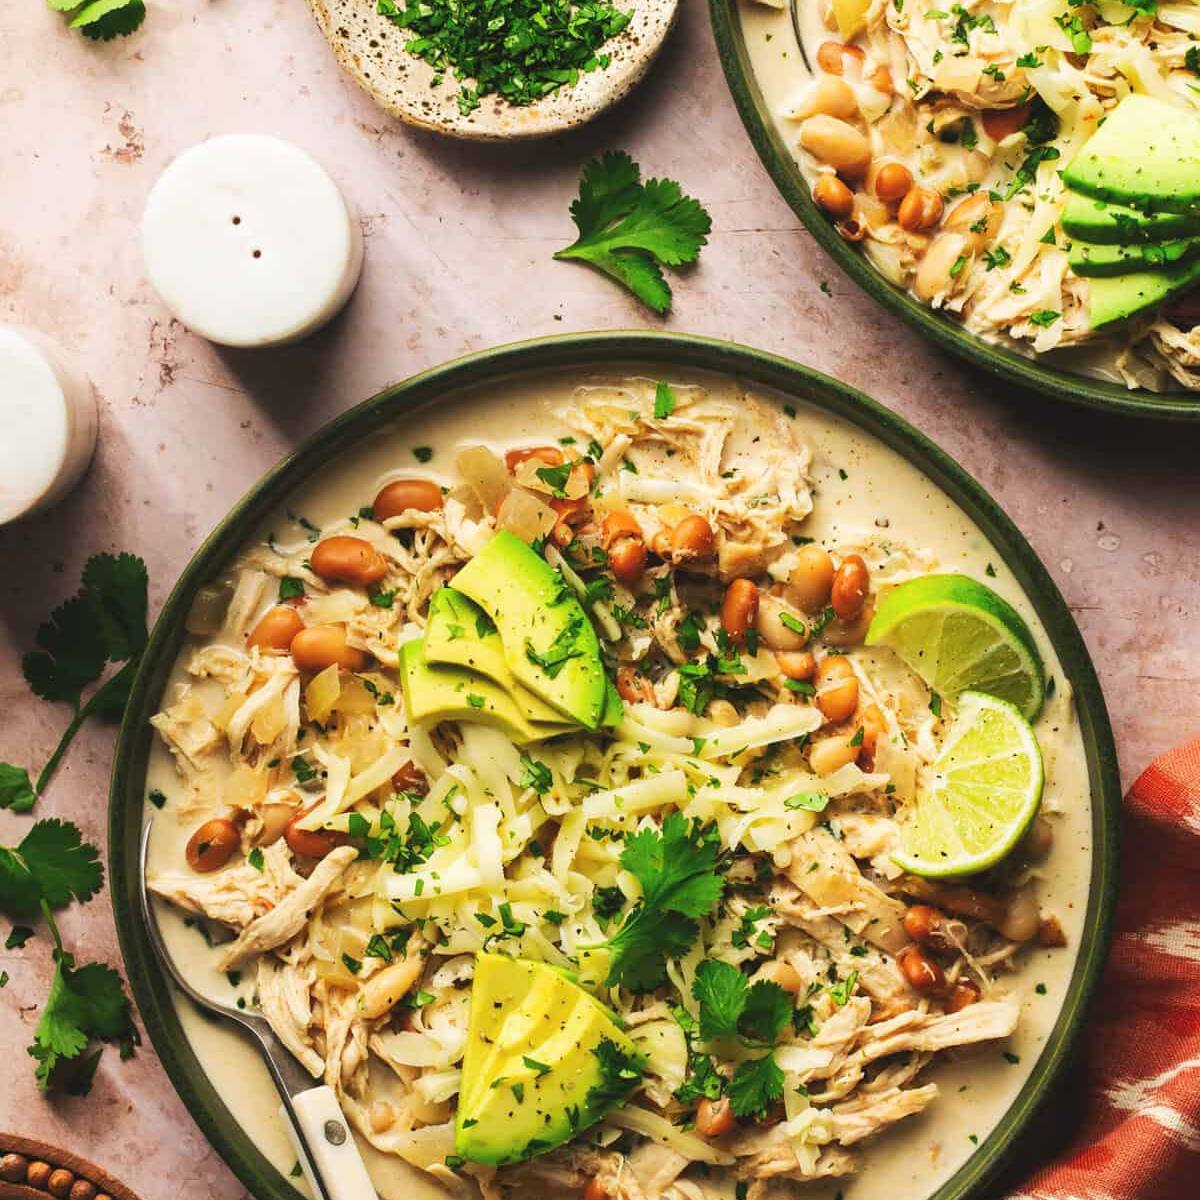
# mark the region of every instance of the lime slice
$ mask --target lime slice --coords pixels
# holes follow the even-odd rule
[[[885,595],[877,609],[866,636],[866,644],[890,646],[937,694],[950,699],[967,690],[981,691],[1012,702],[1028,720],[1036,719],[1044,698],[1044,667],[1031,632],[1017,611],[992,589],[965,575],[934,573],[903,583]]]
[[[919,794],[909,817],[901,822],[901,850],[892,857],[906,872],[923,877],[959,876],[980,872],[1002,859],[1025,833],[1039,807],[1044,783],[1043,761],[1034,731],[1014,705],[991,695],[968,690],[959,697],[957,715],[933,768],[934,774],[928,790]]]

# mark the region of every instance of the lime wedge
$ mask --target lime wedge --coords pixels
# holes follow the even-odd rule
[[[965,575],[934,573],[903,583],[887,593],[879,604],[866,636],[866,644],[889,646],[940,696],[951,699],[968,690],[982,691],[1009,701],[1030,721],[1036,718],[1044,699],[1044,667],[1031,632],[1017,611],[992,589]]]
[[[968,690],[959,697],[957,715],[933,768],[933,779],[928,789],[919,795],[908,817],[901,820],[901,850],[892,857],[906,872],[923,877],[963,876],[984,870],[1006,856],[1025,833],[1039,807],[1044,783],[1043,761],[1034,731],[1014,705],[991,695]]]

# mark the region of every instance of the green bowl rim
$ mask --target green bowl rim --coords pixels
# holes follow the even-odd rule
[[[183,622],[197,587],[215,576],[237,552],[248,533],[313,472],[381,426],[433,404],[447,393],[507,378],[559,369],[609,367],[614,363],[708,370],[793,395],[853,422],[905,456],[963,508],[1001,555],[1034,605],[1073,688],[1086,749],[1092,794],[1093,859],[1088,904],[1078,959],[1061,1012],[1031,1074],[1004,1117],[964,1165],[928,1200],[958,1200],[979,1195],[1069,1058],[1105,958],[1117,888],[1120,787],[1115,748],[1100,685],[1079,630],[1049,574],[1012,521],[960,465],[890,409],[837,381],[789,360],[729,342],[672,333],[617,331],[562,335],[518,343],[472,354],[413,376],[336,417],[270,470],[232,509],[199,548],[170,593],[155,624],[133,686],[115,751],[109,809],[109,874],[116,925],[131,988],[150,1039],[185,1106],[237,1177],[258,1200],[295,1200],[297,1192],[267,1160],[233,1118],[193,1054],[174,1009],[169,984],[156,966],[138,900],[138,847],[145,809],[146,769],[152,734],[149,722],[184,637]]]
[[[999,378],[1074,404],[1123,415],[1177,421],[1200,421],[1200,395],[1188,401],[1186,394],[1158,393],[1145,389],[1130,389],[1052,368],[1004,347],[986,341],[920,303],[915,298],[888,282],[859,252],[842,239],[811,198],[809,187],[773,122],[750,64],[740,19],[737,14],[739,0],[708,0],[712,27],[725,77],[750,140],[780,193],[820,245],[854,281],[871,296],[944,349]]]

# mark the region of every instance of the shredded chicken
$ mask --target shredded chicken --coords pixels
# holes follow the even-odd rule
[[[254,955],[275,949],[289,941],[304,928],[314,910],[339,883],[345,870],[357,857],[357,850],[351,846],[343,846],[333,850],[322,859],[309,877],[289,892],[266,913],[256,918],[243,929],[235,941],[222,951],[218,965],[221,970],[229,970],[237,967]]]

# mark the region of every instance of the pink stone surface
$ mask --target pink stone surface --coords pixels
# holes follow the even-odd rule
[[[74,588],[88,553],[132,549],[148,560],[154,610],[204,535],[256,478],[304,435],[383,385],[462,353],[533,335],[648,325],[725,337],[788,355],[866,390],[940,442],[1002,503],[1038,550],[1078,618],[1105,687],[1126,782],[1156,754],[1200,728],[1200,429],[1120,421],[1012,392],[924,344],[855,288],[819,250],[775,191],[742,130],[718,66],[704,4],[688,0],[657,68],[631,101],[580,133],[520,149],[439,141],[386,118],[340,73],[301,0],[155,0],[141,33],[108,46],[87,43],[35,0],[0,9],[0,320],[31,324],[58,338],[96,382],[102,424],[96,462],[79,490],[51,513],[0,531],[0,759],[41,764],[70,714],[31,698],[18,668],[38,621]],[[292,138],[325,164],[360,210],[368,245],[363,282],[344,315],[311,340],[280,352],[222,352],[173,323],[143,278],[138,236],[141,206],[157,174],[176,153],[206,136],[240,130]],[[0,996],[0,1128],[43,1138],[100,1161],[146,1197],[238,1198],[244,1191],[193,1124],[148,1046],[126,1064],[107,1051],[90,1098],[49,1102],[38,1094],[26,1052],[51,970],[45,937],[0,954],[11,980]],[[675,283],[675,314],[660,324],[602,277],[549,257],[573,235],[566,211],[584,161],[605,148],[627,148],[650,174],[672,176],[707,204],[716,227],[698,269]],[[113,731],[97,725],[79,739],[37,813],[69,817],[102,845]],[[66,941],[83,956],[119,961],[107,896],[60,917]],[[17,841],[28,820],[0,812],[0,843]]]

